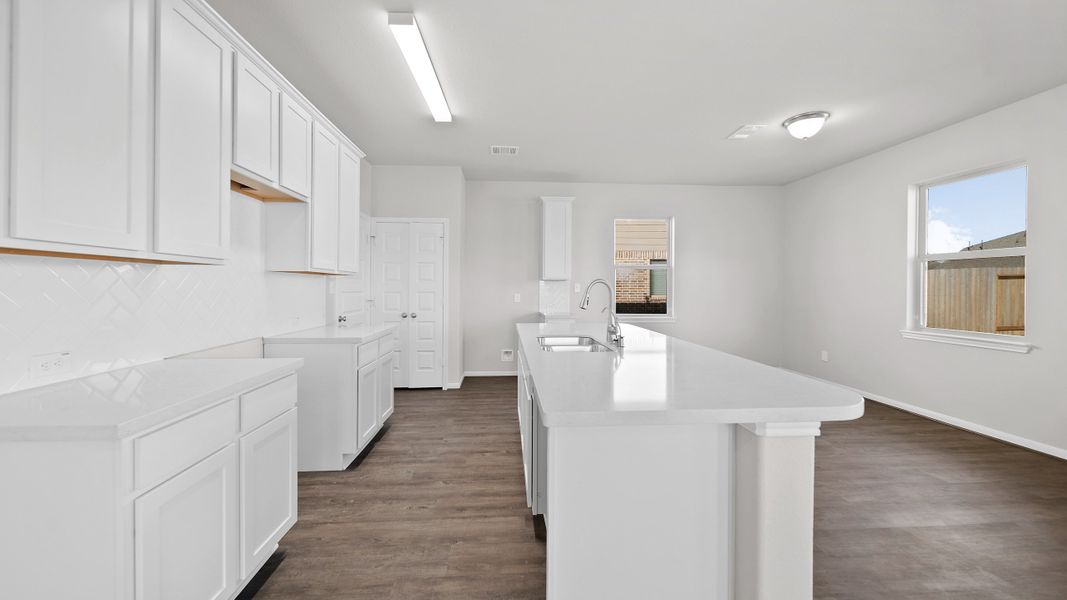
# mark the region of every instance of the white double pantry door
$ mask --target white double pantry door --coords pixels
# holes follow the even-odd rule
[[[376,220],[375,224],[372,266],[375,323],[397,324],[397,354],[394,363],[394,387],[444,387],[445,309],[446,228],[443,222]]]

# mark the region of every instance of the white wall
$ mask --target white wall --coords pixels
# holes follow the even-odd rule
[[[449,218],[449,347],[448,382],[451,387],[460,383],[464,370],[463,315],[461,293],[464,282],[463,255],[465,228],[465,179],[460,167],[375,165],[372,170],[373,174],[372,215],[378,217]]]
[[[1067,134],[1067,86],[1063,86],[789,185],[786,189],[785,320],[785,366],[918,407],[1058,449],[1067,457],[1067,387],[1062,373],[1067,363]],[[1022,159],[1031,165],[1027,270],[1026,337],[1037,347],[1027,355],[902,339],[898,332],[905,324],[906,281],[907,185],[932,178]],[[829,350],[831,361],[823,364],[818,357],[822,349]]]
[[[0,393],[112,369],[256,337],[316,326],[323,322],[325,277],[274,273],[264,271],[261,202],[235,193],[232,197],[232,257],[225,266],[188,266],[143,264],[0,254]],[[63,351],[71,352],[72,370],[62,376],[31,379],[27,369],[32,356]]]
[[[781,326],[782,188],[772,187],[735,187],[471,181],[467,183],[467,222],[463,300],[467,372],[513,371],[516,365],[500,361],[500,349],[515,348],[513,323],[537,319],[540,242],[540,195],[574,196],[573,282],[583,286],[598,276],[612,281],[613,225],[614,217],[675,217],[676,238],[675,309],[678,322],[650,325],[656,330],[771,364],[778,364]],[[582,319],[607,319],[597,311],[576,311]],[[594,302],[601,307],[607,298],[602,289]],[[514,293],[521,294],[521,303],[513,303]],[[578,299],[571,289],[572,308]]]

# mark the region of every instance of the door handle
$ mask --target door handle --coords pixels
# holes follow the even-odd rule
[[[408,317],[408,313],[405,312],[401,314],[401,318],[406,318]]]
[[[411,318],[413,319],[417,317],[417,314],[413,312],[412,314],[411,312]]]

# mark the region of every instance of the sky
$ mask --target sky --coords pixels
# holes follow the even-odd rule
[[[968,246],[1026,230],[1026,205],[1027,171],[1024,166],[964,180],[929,187],[927,201],[927,254],[957,252]]]

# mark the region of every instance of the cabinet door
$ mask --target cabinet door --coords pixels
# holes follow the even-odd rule
[[[272,553],[281,537],[293,526],[297,517],[297,409],[293,408],[241,438],[240,442],[241,464],[241,578],[247,578]]]
[[[311,191],[311,168],[313,121],[310,113],[283,91],[282,95],[280,135],[280,156],[279,185],[287,190],[305,198],[309,198]]]
[[[359,235],[360,205],[360,157],[355,151],[347,147],[342,147],[340,156],[339,187],[339,270],[351,273],[359,272],[359,253],[360,239]]]
[[[278,86],[268,75],[242,54],[235,52],[234,69],[234,85],[233,164],[269,182],[276,181],[278,176],[279,129],[280,123],[280,99]]]
[[[378,412],[379,380],[381,375],[380,368],[380,361],[376,361],[358,370],[358,413],[357,420],[359,435],[359,447],[361,448],[371,441],[379,429]]]
[[[137,600],[228,600],[236,590],[238,553],[238,501],[237,478],[238,462],[236,446],[231,444],[135,500],[135,575]]]
[[[156,250],[162,253],[224,259],[229,245],[229,175],[231,155],[232,50],[224,38],[202,17],[183,0],[160,0],[158,45],[156,155]]]
[[[312,161],[311,233],[311,266],[316,269],[327,270],[336,270],[338,266],[339,168],[340,164],[340,142],[325,128],[316,122],[314,130]]]
[[[571,243],[572,207],[570,198],[542,198],[542,280],[568,280],[571,276]]]
[[[379,425],[383,425],[388,418],[394,411],[394,398],[395,392],[393,383],[394,363],[394,352],[390,351],[384,357],[380,359],[379,377],[378,407]]]
[[[10,205],[11,235],[19,238],[133,250],[147,250],[147,204],[151,190],[148,176],[151,121],[150,39],[151,21],[150,3],[146,0],[15,0],[13,6]]]

